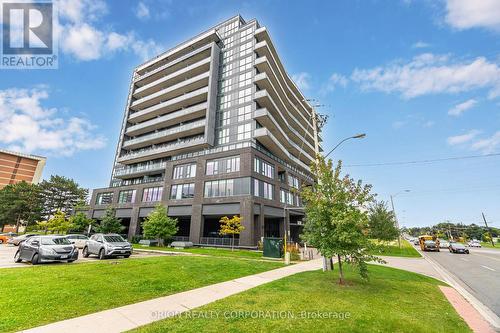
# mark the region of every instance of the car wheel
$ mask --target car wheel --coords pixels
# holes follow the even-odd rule
[[[69,260],[66,262],[71,263],[72,263],[76,260]]]
[[[99,259],[101,260],[105,259],[105,250],[103,249],[102,248],[99,252]]]
[[[88,248],[86,247],[84,247],[82,253],[82,254],[84,258],[88,258],[89,256]]]
[[[14,258],[14,262],[17,263],[19,263],[23,260],[20,257],[20,251],[17,251],[15,254]]]
[[[38,254],[34,254],[34,255],[31,261],[32,265],[38,265],[39,263],[39,256]]]
[[[1,240],[0,238],[0,244],[4,243],[3,242],[2,238]]]

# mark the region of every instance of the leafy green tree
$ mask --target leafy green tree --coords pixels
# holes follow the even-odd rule
[[[370,193],[371,185],[363,185],[361,181],[355,181],[347,175],[342,178],[341,173],[341,160],[334,170],[330,159],[327,163],[321,155],[317,160],[311,167],[311,172],[316,175],[317,181],[311,186],[301,188],[301,196],[305,203],[306,221],[301,238],[316,248],[322,255],[328,258],[337,255],[339,266],[339,283],[344,284],[343,262],[348,262],[358,267],[361,277],[368,278],[367,261],[382,261],[369,253],[371,245],[366,233],[368,226],[368,215],[364,207],[374,199]]]
[[[47,221],[40,221],[36,222],[37,231],[43,231],[45,235],[46,234],[47,234],[49,226],[49,222]]]
[[[158,240],[159,245],[162,246],[164,245],[164,240],[169,240],[177,233],[178,229],[177,223],[178,223],[177,219],[171,218],[167,216],[167,212],[166,207],[160,204],[156,206],[154,210],[148,215],[143,223],[143,233],[145,238],[154,239]]]
[[[121,223],[121,219],[116,218],[116,212],[114,208],[110,207],[108,207],[99,225],[96,226],[96,228],[97,232],[102,233],[119,233],[125,228]]]
[[[23,181],[13,184],[9,184],[0,190],[0,225],[2,226],[8,224],[16,225],[16,232],[18,232],[20,225],[32,225],[37,221],[41,219],[41,215],[43,204],[40,193],[40,189],[38,185],[28,183]]]
[[[390,241],[395,239],[399,236],[399,232],[396,226],[396,222],[394,212],[388,209],[387,204],[383,201],[379,201],[381,202],[376,202],[370,207],[369,212],[369,237],[373,239],[377,239],[383,241]]]
[[[236,215],[231,218],[229,218],[226,216],[222,217],[219,222],[220,223],[220,227],[219,234],[222,235],[231,235],[232,239],[231,245],[231,249],[233,252],[234,248],[234,241],[235,235],[238,235],[246,228],[241,224],[242,218]]]
[[[76,207],[84,204],[88,194],[88,189],[82,188],[72,179],[62,176],[52,175],[49,180],[44,180],[40,185],[43,200],[44,204],[43,215],[48,219],[59,210],[69,215],[74,209]]]
[[[70,217],[70,221],[74,227],[71,229],[77,232],[86,232],[90,224],[94,228],[96,224],[95,220],[88,218],[86,214],[82,212],[78,212]]]
[[[66,218],[66,214],[64,212],[60,211],[56,211],[52,218],[47,221],[47,228],[51,233],[66,234],[70,229],[71,231],[72,226],[71,222]]]

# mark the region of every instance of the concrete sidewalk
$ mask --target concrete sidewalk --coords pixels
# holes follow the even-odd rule
[[[212,285],[167,296],[103,311],[26,330],[21,332],[37,332],[64,333],[68,332],[75,333],[122,332],[185,312],[218,300],[244,291],[263,284],[301,272],[317,270],[323,266],[320,258],[310,261],[288,266],[281,268]]]

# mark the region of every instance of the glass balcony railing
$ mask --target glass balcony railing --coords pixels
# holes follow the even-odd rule
[[[162,170],[166,168],[166,162],[162,162],[160,163],[156,163],[144,165],[127,166],[119,167],[115,168],[114,175],[115,177],[133,174],[144,172]]]

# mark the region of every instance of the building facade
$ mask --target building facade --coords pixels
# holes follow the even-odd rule
[[[8,185],[23,181],[36,184],[40,181],[46,161],[45,157],[38,156],[14,152],[6,150],[0,149],[0,189]]]
[[[321,147],[314,111],[286,72],[266,28],[260,26],[256,20],[245,22],[241,16],[235,16],[154,58],[134,70],[109,187],[94,190],[91,198],[89,216],[99,220],[110,205],[114,207],[129,237],[142,233],[141,223],[157,204],[168,206],[168,215],[178,219],[179,231],[175,239],[188,240],[201,245],[229,245],[229,239],[219,236],[219,221],[222,216],[240,215],[245,228],[235,243],[241,247],[255,247],[262,237],[283,237],[285,231],[292,240],[298,240],[303,214],[300,200],[294,188],[314,182],[308,167]]]

